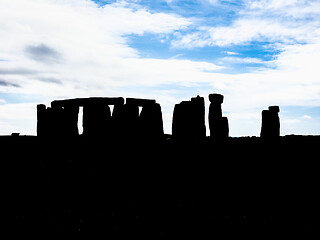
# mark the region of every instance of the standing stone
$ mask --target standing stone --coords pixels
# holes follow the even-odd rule
[[[50,136],[55,137],[53,138],[58,138],[62,136],[63,136],[64,133],[66,129],[65,130],[64,119],[64,110],[62,107],[58,106],[53,106],[50,108],[48,108],[50,120],[49,119],[50,125]]]
[[[279,111],[280,111],[279,106],[269,106],[268,110],[263,110],[262,113],[262,121],[260,137],[267,139],[274,139],[280,136],[280,120],[278,115]]]
[[[193,117],[193,127],[194,125],[193,131],[194,131],[193,135],[196,140],[197,141],[204,140],[206,136],[205,116],[205,105],[204,98],[199,96],[192,98],[191,98]]]
[[[141,139],[142,139],[146,141],[152,140],[150,141],[158,141],[162,140],[164,135],[163,126],[161,107],[158,103],[153,103],[155,104],[148,104],[143,107],[139,117],[139,126],[141,135]]]
[[[176,104],[174,109],[172,127],[172,134],[174,139],[178,141],[199,142],[205,139],[206,133],[204,114],[205,114],[204,99],[199,96],[191,99],[191,101],[182,101],[180,104]]]
[[[111,113],[110,108],[108,105],[102,104],[93,104],[89,103],[84,105],[83,110],[83,135],[88,136],[92,136],[99,137],[108,135],[108,133],[110,129],[111,117]]]
[[[270,117],[270,121],[271,133],[270,132],[271,137],[275,137],[275,138],[280,136],[280,121],[278,113],[280,112],[280,110],[279,106],[269,106]]]
[[[125,131],[124,130],[124,118],[125,120],[124,111],[124,104],[122,103],[118,104],[115,104],[113,110],[112,115],[111,134],[111,138],[116,141],[120,141],[123,139]]]
[[[37,136],[38,136],[42,137],[47,135],[49,130],[48,127],[48,116],[46,107],[44,104],[40,104],[38,105],[37,106]]]
[[[131,141],[137,138],[138,137],[139,121],[139,108],[137,105],[133,104],[125,104],[123,107],[122,119],[124,134],[124,138],[127,140]]]
[[[175,105],[173,114],[172,131],[173,138],[178,141],[187,141],[191,139],[190,132],[191,119],[190,114],[191,102],[189,101],[183,101],[180,103]]]
[[[79,135],[78,124],[79,106],[73,105],[68,105],[64,107],[64,132],[65,130],[64,135],[67,136],[74,137]]]
[[[226,117],[222,117],[221,122],[221,132],[219,134],[219,139],[227,139],[229,136],[229,129],[228,118]]]
[[[209,108],[209,119],[210,137],[215,140],[218,141],[224,140],[228,138],[229,136],[229,130],[228,121],[227,117],[222,117],[222,111],[221,104],[223,103],[223,99],[224,99],[223,95],[214,93],[216,94],[210,94],[209,97],[210,103],[211,101]]]
[[[269,134],[270,130],[270,114],[269,110],[263,110],[262,113],[262,121],[260,137],[265,138],[267,138]]]
[[[209,94],[209,100],[211,103],[209,109],[209,119],[216,118],[222,118],[222,111],[221,104],[222,104],[224,99],[223,95],[214,93],[215,94]]]

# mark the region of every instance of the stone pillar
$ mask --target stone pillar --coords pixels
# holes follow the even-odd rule
[[[228,121],[227,117],[222,117],[222,111],[221,104],[223,103],[223,99],[224,99],[223,95],[214,93],[216,94],[210,94],[209,97],[210,103],[211,101],[209,108],[209,119],[210,137],[215,140],[218,141],[224,140],[228,138],[229,136],[229,130]]]
[[[44,104],[41,104],[37,105],[37,136],[44,137],[48,135],[48,116],[46,107]]]
[[[115,104],[113,109],[112,116],[111,133],[111,137],[116,141],[121,141],[125,135],[124,122],[125,117],[124,114],[124,104],[122,103],[118,104]]]
[[[221,136],[220,134],[219,139],[227,139],[229,136],[229,129],[228,118],[226,117],[222,117],[221,122],[221,127],[222,131],[220,132]]]
[[[145,140],[146,141],[152,140],[153,141],[158,141],[162,140],[164,135],[163,126],[161,107],[158,103],[153,103],[155,104],[148,104],[143,107],[139,117],[139,127],[141,134],[141,139]]]
[[[94,103],[94,104],[89,102],[89,103],[84,104],[83,111],[83,135],[86,136],[102,137],[108,135],[108,133],[110,129],[111,115],[110,108],[108,105],[104,104]]]
[[[199,142],[205,139],[206,133],[204,115],[205,114],[204,99],[199,96],[191,99],[191,101],[183,101],[179,104],[176,104],[174,109],[172,127],[172,134],[174,139],[178,141]]]
[[[269,106],[270,118],[270,126],[271,130],[270,135],[275,138],[280,136],[280,123],[279,114],[278,116],[279,110],[280,112],[279,106]]]
[[[267,139],[274,139],[280,136],[280,120],[278,115],[279,111],[280,111],[279,106],[269,106],[268,110],[263,110],[262,113],[262,121],[260,137]]]
[[[64,107],[64,130],[64,135],[72,137],[78,136],[79,135],[78,124],[79,106],[68,105]]]
[[[138,137],[139,121],[139,108],[138,106],[134,104],[126,103],[123,107],[122,120],[124,133],[124,137],[125,139],[130,141],[135,139]]]
[[[191,123],[190,119],[190,114],[191,102],[189,101],[183,101],[180,103],[175,105],[173,114],[172,129],[172,134],[174,139],[178,141],[187,141],[191,139],[190,132],[190,127]]]
[[[269,134],[270,130],[270,114],[269,110],[263,110],[262,113],[262,121],[261,128],[260,137],[265,138],[267,138]]]
[[[50,121],[49,119],[50,125],[50,136],[55,137],[53,138],[58,138],[63,136],[66,129],[65,130],[64,117],[64,110],[62,107],[58,106],[51,106],[53,107],[46,109],[49,111],[49,115]]]
[[[193,135],[196,141],[200,140],[204,140],[206,136],[205,116],[205,105],[204,98],[199,96],[191,98],[192,109],[193,115],[192,113],[193,121],[193,131],[194,131],[192,135]]]

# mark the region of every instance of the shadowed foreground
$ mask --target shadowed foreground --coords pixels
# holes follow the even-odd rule
[[[280,137],[277,141],[265,142],[259,138],[229,138],[226,142],[214,143],[208,139],[200,144],[181,144],[168,140],[154,144],[138,141],[114,144],[101,139],[80,137],[55,140],[44,138],[19,136],[21,137],[1,137],[2,163],[4,179],[4,210],[9,216],[6,220],[9,232],[24,234],[33,233],[48,236],[54,233],[85,233],[116,237],[164,238],[175,237],[233,237],[246,236],[258,239],[282,235],[287,236],[318,234],[319,222],[319,187],[318,150],[320,141],[319,137],[304,137],[294,136]]]

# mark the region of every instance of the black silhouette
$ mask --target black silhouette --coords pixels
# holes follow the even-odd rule
[[[183,101],[179,104],[176,104],[174,109],[172,125],[172,133],[174,140],[182,142],[182,141],[193,142],[199,142],[204,140],[206,135],[205,120],[205,106],[203,97],[198,96],[190,99],[192,101]]]
[[[273,106],[263,112],[261,137],[228,137],[228,119],[223,120],[221,106],[224,96],[210,93],[209,121],[210,137],[205,137],[205,110],[204,99],[198,96],[175,106],[172,125],[173,135],[163,134],[161,106],[154,100],[125,98],[90,98],[53,101],[49,107],[38,105],[37,136],[24,136],[18,133],[0,137],[0,146],[3,156],[0,166],[3,170],[2,207],[3,230],[13,234],[52,236],[53,233],[96,234],[111,238],[145,238],[149,239],[168,238],[237,238],[241,237],[270,238],[283,233],[286,237],[302,235],[307,239],[309,234],[318,235],[320,213],[318,187],[319,180],[317,156],[320,143],[320,136],[280,136],[279,107]],[[83,134],[79,134],[77,125],[79,107],[83,107]],[[114,105],[112,113],[109,105]]]
[[[263,110],[262,113],[262,123],[260,137],[264,138],[265,139],[274,140],[280,136],[280,122],[278,114],[279,110],[280,112],[279,106],[269,106],[268,110]]]
[[[223,102],[223,95],[219,94],[210,94],[209,97],[210,102],[209,113],[209,121],[210,135],[213,140],[220,141],[226,140],[229,136],[229,128],[228,121],[227,117],[222,117],[222,112],[221,105]]]
[[[162,116],[161,107],[155,100],[145,99],[126,98],[126,105],[123,98],[86,98],[81,99],[73,99],[53,101],[50,108],[42,104],[38,105],[37,110],[38,121],[37,124],[37,135],[41,137],[74,137],[79,135],[78,126],[78,121],[79,107],[83,106],[83,136],[94,138],[107,138],[114,141],[122,140],[122,141],[146,139],[156,141],[161,141],[164,137]],[[114,105],[114,109],[112,115],[110,109],[109,105]],[[139,107],[143,108],[139,116]]]

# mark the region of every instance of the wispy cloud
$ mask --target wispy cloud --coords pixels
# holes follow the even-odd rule
[[[11,87],[20,87],[20,85],[19,84],[13,83],[9,81],[0,79],[0,86]]]
[[[225,25],[225,22],[219,26],[213,25],[201,25],[193,32],[180,36],[172,43],[174,47],[186,48],[210,46],[223,46],[243,44],[248,44],[253,41],[270,42],[275,42],[287,44],[297,43],[307,43],[319,38],[320,14],[320,5],[319,1],[289,1],[283,0],[279,1],[273,0],[262,0],[257,1],[243,1],[243,5],[238,10],[231,24]]]
[[[312,119],[312,117],[308,115],[303,115],[302,118],[307,119]]]
[[[35,45],[36,46],[30,45],[25,47],[25,52],[27,56],[28,57],[36,61],[43,63],[51,64],[53,63],[57,63],[60,61],[61,57],[60,53],[54,49],[42,43],[43,44]]]
[[[244,57],[245,58],[237,57],[225,57],[218,60],[222,61],[236,63],[240,63],[257,64],[266,64],[269,63],[263,60],[258,58]]]

